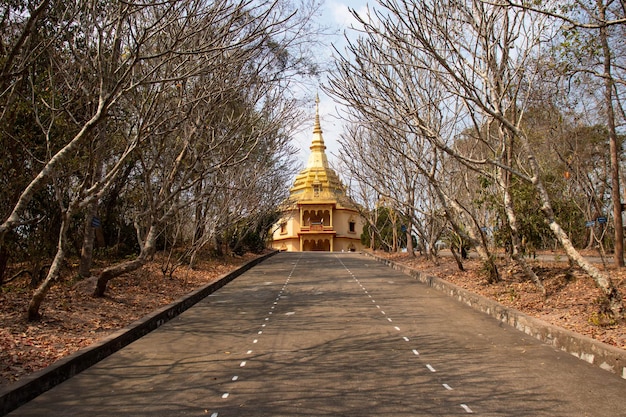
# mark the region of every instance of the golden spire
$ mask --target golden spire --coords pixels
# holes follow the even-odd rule
[[[315,122],[313,132],[315,134],[319,133],[320,134],[322,133],[320,121],[319,110],[319,102],[320,104],[319,94],[316,94],[316,101],[315,99],[316,107]]]
[[[316,101],[316,106],[315,121],[313,131],[313,137],[312,142],[310,148],[311,152],[308,163],[308,167],[319,166],[324,167],[328,167],[328,164],[325,152],[326,147],[323,139],[321,126],[320,122],[319,107],[320,99],[317,93],[315,103]]]
[[[294,184],[290,191],[291,195],[299,201],[305,201],[323,198],[336,198],[337,193],[344,193],[343,187],[339,178],[332,168],[331,169],[325,152],[326,148],[322,134],[319,105],[320,103],[319,95],[316,95],[316,102],[315,120],[313,130],[313,136],[310,148],[311,152],[309,156],[307,166],[296,177]],[[322,191],[320,195],[315,195],[315,186],[319,186]]]

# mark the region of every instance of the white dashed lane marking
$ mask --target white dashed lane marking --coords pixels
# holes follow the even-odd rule
[[[353,278],[359,285],[364,292],[371,300],[380,311],[382,315],[386,315],[386,313],[379,304],[376,303],[371,294],[367,291],[365,287],[354,275],[343,263],[338,257],[339,261],[350,274]],[[459,404],[467,413],[473,413],[469,406],[465,404]],[[437,372],[435,368],[429,364],[425,364],[426,368],[433,373]],[[451,386],[445,383],[441,385],[448,391],[453,390]],[[412,349],[412,352],[414,355],[419,357],[420,355],[417,349]],[[408,337],[404,336],[402,338],[405,342],[409,342],[410,340]],[[390,317],[386,317],[388,322],[392,323],[392,319]],[[398,326],[394,326],[394,330],[400,331],[400,328]]]
[[[290,279],[293,272],[297,265],[299,260],[295,262],[293,267],[290,273],[280,291],[277,297],[271,306],[267,317],[264,318],[264,322],[268,322],[270,320],[270,316],[280,300],[283,293]],[[230,397],[231,392],[226,392],[221,394],[221,399],[226,399]],[[235,382],[239,380],[239,375],[235,375],[231,377],[231,382]],[[243,368],[247,365],[247,361],[240,361],[239,367]],[[218,417],[220,413],[215,412],[211,414],[211,417]],[[253,339],[252,344],[257,344],[260,339]],[[259,336],[263,334],[263,329],[256,332]],[[253,353],[253,350],[247,350],[246,354],[249,355]],[[265,328],[267,325],[267,323],[263,323],[260,328]],[[295,314],[295,312],[290,312],[286,315],[291,315]],[[208,412],[206,409],[204,413]]]
[[[372,303],[376,305],[376,308],[380,310],[382,315],[387,315],[387,314],[375,300],[360,281],[356,278],[352,272],[347,269],[344,265],[352,277],[353,280],[357,282],[366,295],[371,299]],[[298,262],[297,261],[279,293],[278,296],[271,306],[268,315],[272,315],[274,309],[277,305],[281,298],[282,294],[285,289]],[[474,413],[467,404],[460,404],[460,407],[467,413]],[[231,392],[224,392],[221,396],[222,399],[226,399],[230,397]],[[426,368],[431,372],[435,373],[436,371],[432,365],[426,364]],[[453,390],[451,386],[446,383],[442,384],[443,388],[449,391]],[[231,377],[231,382],[235,382],[239,380],[238,374]],[[411,349],[414,355],[419,357],[420,355],[417,349]],[[239,367],[245,367],[248,361],[241,361]],[[210,417],[219,417],[219,412],[213,412]],[[406,336],[401,337],[405,342],[409,342],[411,340]],[[252,344],[258,344],[258,339],[253,339]],[[395,331],[401,331],[400,327],[394,326]],[[288,316],[295,314],[295,312],[289,312],[285,314]],[[387,321],[391,323],[392,321],[391,317],[386,317]],[[249,355],[253,352],[249,349],[246,353]],[[260,330],[256,333],[260,335],[264,332]],[[264,321],[269,321],[269,317],[265,317]],[[266,327],[266,324],[262,324],[262,328]],[[339,260],[342,265],[344,264]]]

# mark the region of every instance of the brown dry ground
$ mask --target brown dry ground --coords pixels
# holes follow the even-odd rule
[[[25,279],[12,282],[0,288],[0,386],[4,386],[51,364],[57,360],[99,340],[153,311],[214,280],[255,257],[255,255],[204,261],[194,270],[180,267],[171,279],[161,273],[161,261],[160,257],[140,270],[111,281],[105,298],[92,298],[94,282],[89,280],[75,281],[76,272],[70,268],[64,273],[64,278],[53,287],[42,306],[43,317],[39,322],[29,323],[25,320],[25,311],[32,291]],[[530,260],[533,266],[544,281],[549,294],[545,300],[534,284],[525,279],[515,266],[504,261],[499,264],[503,282],[488,285],[480,271],[480,262],[472,259],[465,262],[466,272],[459,271],[451,257],[441,257],[438,266],[420,256],[412,257],[407,254],[387,254],[376,251],[377,256],[384,256],[445,280],[551,323],[621,348],[626,350],[626,323],[615,324],[603,314],[600,292],[589,277],[577,268],[570,269],[566,261],[552,262]],[[617,270],[609,266],[607,270],[622,294],[626,294],[626,270]]]
[[[259,255],[248,254],[241,257],[228,257],[201,261],[194,270],[184,267],[177,268],[171,279],[160,271],[163,259],[158,255],[155,260],[139,270],[113,280],[109,284],[106,296],[102,298],[91,297],[96,282],[92,278],[76,282],[76,269],[67,267],[61,280],[50,290],[41,308],[42,317],[40,321],[28,323],[24,315],[33,290],[25,277],[0,287],[0,388],[51,364],[57,360],[100,340],[155,310],[170,303],[200,287],[213,281]]]

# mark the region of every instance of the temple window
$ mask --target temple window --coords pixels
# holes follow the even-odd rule
[[[315,196],[319,196],[319,195],[322,190],[322,188],[321,184],[313,184],[314,197]]]
[[[355,233],[355,223],[354,221],[350,221],[349,224],[349,232],[351,233]]]
[[[280,233],[282,234],[286,234],[287,232],[287,224],[286,222],[282,222],[280,225]]]

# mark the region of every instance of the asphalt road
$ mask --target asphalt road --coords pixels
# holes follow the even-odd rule
[[[281,253],[263,262],[167,324],[11,413],[15,416],[273,416],[451,416],[473,414],[483,416],[626,416],[626,380],[551,348],[404,275],[359,254],[303,253]]]

